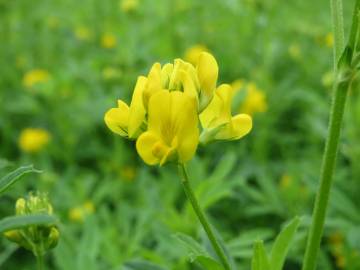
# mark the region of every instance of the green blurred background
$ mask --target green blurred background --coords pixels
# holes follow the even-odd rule
[[[287,0],[173,0],[85,0],[81,1],[61,0],[44,1],[0,0],[0,155],[2,163],[10,162],[9,170],[19,165],[32,164],[45,172],[39,175],[29,175],[0,201],[1,217],[13,214],[15,200],[32,190],[48,191],[56,213],[61,219],[61,239],[59,245],[47,258],[48,269],[70,270],[132,269],[132,262],[148,262],[166,269],[180,270],[201,269],[199,265],[189,263],[189,251],[177,240],[176,232],[186,233],[208,246],[194,214],[185,199],[175,168],[170,165],[162,168],[145,166],[136,153],[133,143],[111,133],[104,124],[103,117],[106,110],[114,106],[118,98],[129,101],[138,75],[146,75],[154,62],[168,63],[179,57],[191,62],[201,50],[209,50],[216,58],[220,68],[219,83],[242,84],[242,94],[233,111],[252,113],[254,124],[252,132],[240,141],[214,143],[198,150],[198,154],[189,164],[190,176],[198,198],[234,256],[239,269],[249,269],[253,241],[260,238],[270,245],[284,222],[297,215],[302,216],[302,225],[291,249],[285,269],[300,269],[313,201],[317,185],[326,130],[331,93],[333,60],[332,55],[333,40],[329,1]],[[360,269],[360,166],[360,97],[356,90],[349,95],[338,164],[318,269]],[[36,269],[32,255],[1,238],[0,243],[0,268],[6,270]],[[345,24],[349,23],[352,1],[344,1]]]

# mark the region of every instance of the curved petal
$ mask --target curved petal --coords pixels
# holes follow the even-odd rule
[[[158,157],[154,155],[154,148],[159,141],[160,141],[159,137],[155,134],[149,131],[142,133],[139,137],[136,142],[136,147],[137,151],[140,156],[144,161],[146,163],[150,165],[154,165],[159,163],[161,161]]]
[[[146,112],[143,103],[143,92],[145,88],[147,82],[147,78],[142,76],[140,76],[137,81],[132,98],[132,100],[130,106],[129,118],[128,129],[128,133],[130,138],[134,138],[138,136],[139,130],[142,124],[145,119],[145,116]]]
[[[171,109],[170,92],[166,90],[161,90],[152,96],[149,102],[148,115],[148,130],[160,135],[166,130],[166,127],[169,127],[171,123]],[[166,142],[166,138],[162,138],[165,140]]]
[[[185,94],[186,94],[193,99],[196,105],[198,104],[198,93],[196,89],[195,85],[189,73],[183,70],[180,72],[181,76],[181,81],[183,86],[183,90]]]
[[[201,92],[202,99],[201,102],[201,108],[205,107],[211,100],[213,96],[218,76],[218,65],[214,57],[210,54],[206,52],[202,52],[200,55],[197,67],[197,73],[199,81]]]
[[[106,124],[111,131],[120,135],[121,136],[125,137],[129,134],[127,132],[128,126],[129,112],[129,108],[127,104],[120,100],[118,100],[118,108],[112,108],[106,112],[105,117],[104,115],[104,120]]]
[[[147,109],[149,100],[153,94],[162,89],[161,74],[161,67],[160,63],[155,63],[150,70],[150,71],[147,78],[147,83],[143,93],[143,100],[145,109]]]
[[[168,63],[164,65],[161,70],[161,77],[162,87],[164,88],[168,88],[170,81],[171,75],[173,71],[174,67],[173,64]]]
[[[239,114],[233,117],[232,116],[231,122],[225,126],[221,129],[219,131],[215,136],[216,141],[217,140],[236,140],[241,138],[250,132],[252,128],[252,119],[249,115],[245,114]]]

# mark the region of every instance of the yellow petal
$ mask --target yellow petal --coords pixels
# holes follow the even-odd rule
[[[140,156],[144,161],[146,163],[149,165],[154,165],[159,163],[160,159],[156,156],[153,154],[157,154],[155,148],[155,152],[154,149],[159,141],[161,142],[158,136],[154,133],[150,131],[146,132],[142,133],[139,137],[136,142],[136,147],[137,151]]]
[[[183,90],[185,94],[186,94],[193,99],[197,107],[198,101],[198,93],[196,89],[195,85],[189,73],[183,70],[181,72],[180,70],[181,77],[181,81],[183,86]]]
[[[145,109],[147,109],[150,98],[153,94],[162,89],[161,74],[161,67],[160,63],[155,63],[150,70],[150,71],[147,78],[148,78],[146,86],[143,92],[143,100]]]
[[[105,122],[109,129],[113,132],[125,137],[128,135],[127,132],[128,123],[129,115],[129,108],[127,104],[120,100],[118,100],[118,108],[112,108],[106,112],[104,119]]]
[[[143,92],[145,88],[147,82],[147,78],[142,76],[140,76],[137,81],[132,98],[132,100],[130,106],[129,120],[128,129],[128,133],[130,138],[134,138],[138,136],[139,130],[142,124],[145,119],[145,116],[146,112],[143,103]]]
[[[252,128],[252,119],[249,115],[245,114],[239,114],[233,117],[232,116],[231,122],[218,131],[215,137],[216,140],[236,140],[241,138],[250,132]]]
[[[166,64],[165,64],[161,70],[161,77],[162,87],[164,88],[168,88],[170,81],[171,75],[172,73],[174,68],[173,64],[168,63]]]
[[[210,54],[206,52],[202,52],[200,55],[197,67],[197,73],[201,90],[201,107],[205,107],[211,100],[213,96],[218,76],[218,65],[214,57]]]

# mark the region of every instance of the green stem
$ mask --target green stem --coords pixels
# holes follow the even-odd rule
[[[44,270],[44,258],[43,254],[40,254],[40,253],[36,255],[37,263],[37,270]]]
[[[187,197],[189,200],[193,208],[209,239],[214,249],[222,264],[226,270],[231,270],[230,265],[224,251],[217,240],[205,215],[201,209],[193,191],[189,182],[188,173],[187,175],[186,169],[184,163],[179,166],[179,173],[181,177],[183,186]]]
[[[336,81],[334,87],[334,95],[330,113],[329,128],[323,158],[320,180],[320,185],[317,192],[310,230],[302,270],[313,270],[315,269],[322,236],[328,204],[337,154],[342,122],[347,96],[352,84],[354,70],[349,62],[346,70],[338,70],[338,65],[339,59],[344,50],[344,37],[342,7],[342,0],[331,0],[335,46],[334,47],[334,69],[336,73]],[[356,0],[350,37],[348,45],[353,49],[356,42],[356,36],[358,29],[358,19],[357,17],[360,0]],[[355,51],[352,51],[352,57]]]

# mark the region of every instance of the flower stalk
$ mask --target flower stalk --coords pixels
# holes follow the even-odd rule
[[[320,247],[328,204],[332,183],[333,175],[335,167],[342,122],[347,96],[351,88],[353,79],[355,78],[358,63],[356,54],[356,50],[358,31],[358,17],[360,5],[360,1],[356,0],[353,19],[349,41],[344,50],[344,34],[343,25],[342,0],[331,0],[334,34],[335,38],[334,55],[335,62],[334,69],[336,73],[336,80],[334,86],[334,94],[330,112],[329,126],[323,158],[322,167],[320,178],[320,185],[317,192],[313,213],[311,226],[304,259],[302,270],[314,270],[316,266],[317,257]]]
[[[188,175],[184,164],[179,164],[179,175],[181,176],[182,184],[184,188],[185,193],[191,204],[211,243],[213,248],[221,262],[225,270],[231,270],[230,265],[224,251],[216,237],[212,229],[210,224],[207,219],[198,202],[189,182]]]

